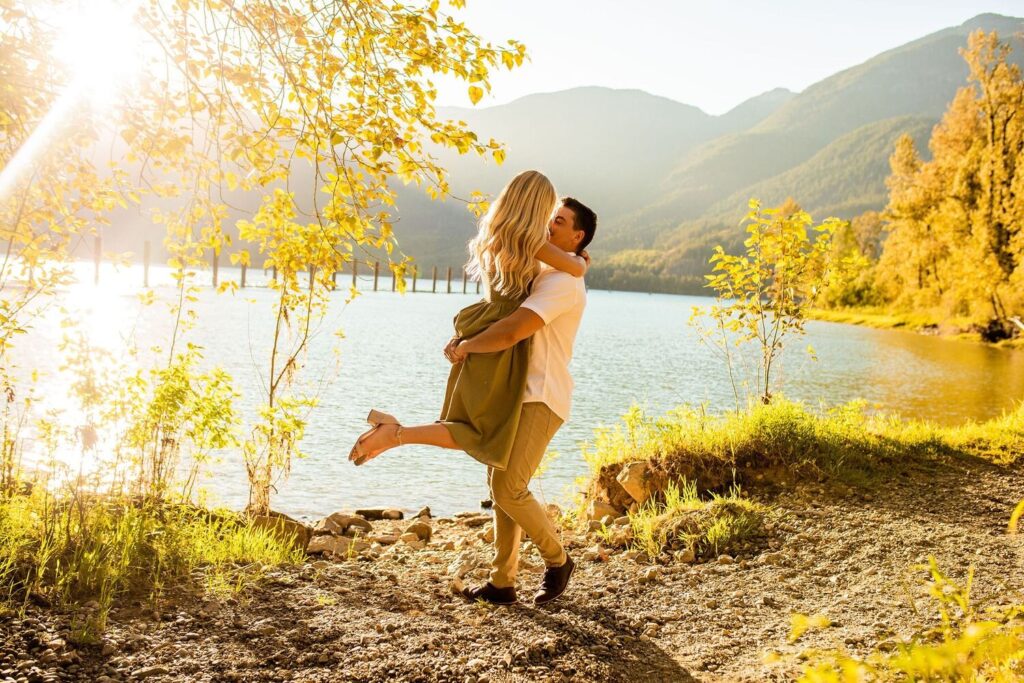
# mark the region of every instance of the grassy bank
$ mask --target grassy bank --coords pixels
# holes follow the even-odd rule
[[[742,478],[743,472],[783,468],[795,474],[811,472],[828,474],[844,478],[868,476],[897,462],[936,457],[982,457],[1003,465],[1015,462],[1024,455],[1024,405],[994,420],[952,427],[869,412],[863,402],[854,402],[818,413],[801,404],[779,399],[768,405],[754,405],[746,411],[709,415],[702,408],[680,407],[660,417],[650,417],[637,407],[625,415],[621,425],[600,429],[583,454],[596,475],[604,467],[636,460],[654,460],[670,472],[705,472],[718,481],[735,469]]]
[[[978,458],[1000,465],[1016,464],[1024,455],[1024,404],[1001,417],[986,422],[950,427],[867,412],[864,403],[853,403],[818,413],[801,404],[779,399],[769,405],[754,405],[745,411],[711,415],[698,408],[680,407],[660,417],[650,417],[636,407],[630,411],[619,425],[599,430],[583,453],[593,472],[580,511],[597,501],[628,514],[632,534],[606,534],[611,543],[629,542],[652,557],[663,551],[682,551],[709,558],[757,536],[769,511],[740,496],[738,486],[755,485],[763,480],[788,481],[831,479],[849,486],[870,486],[901,468],[932,464],[943,459]],[[626,463],[647,462],[644,479],[649,499],[637,501],[618,482]]]
[[[110,608],[119,598],[157,599],[171,590],[187,587],[218,592],[233,592],[265,566],[300,561],[301,553],[266,529],[251,527],[239,515],[165,503],[149,504],[126,498],[74,496],[63,499],[38,491],[0,497],[0,600],[11,610],[24,600],[67,608],[87,605],[76,625],[76,638],[85,642],[95,639],[104,629]],[[198,586],[192,570],[204,568]]]

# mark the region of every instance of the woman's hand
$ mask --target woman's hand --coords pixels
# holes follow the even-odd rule
[[[466,360],[468,353],[465,349],[465,340],[460,339],[452,348],[449,355],[449,360],[454,364],[460,363]]]
[[[583,259],[587,265],[588,271],[591,264],[591,258],[588,252],[584,249],[579,255]]]
[[[445,346],[443,351],[446,358],[453,364],[460,362],[464,359],[465,354],[462,354],[461,357],[457,357],[455,351],[457,347],[462,340],[460,337],[454,336],[448,342]]]

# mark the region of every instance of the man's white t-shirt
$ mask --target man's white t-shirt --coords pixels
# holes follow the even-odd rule
[[[580,323],[586,302],[585,280],[548,267],[543,268],[534,280],[530,294],[521,305],[539,315],[546,324],[532,336],[526,386],[523,402],[543,402],[565,422],[569,417],[574,383],[569,371],[569,363],[572,357],[573,345]]]

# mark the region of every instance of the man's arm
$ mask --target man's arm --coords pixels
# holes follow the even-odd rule
[[[520,307],[510,315],[496,322],[482,332],[471,338],[463,340],[452,349],[452,356],[455,362],[461,362],[468,353],[486,353],[502,351],[531,336],[543,327],[545,322],[538,314],[528,308]]]

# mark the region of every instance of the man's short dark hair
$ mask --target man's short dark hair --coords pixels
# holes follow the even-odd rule
[[[579,254],[590,244],[594,237],[596,231],[597,219],[596,213],[577,199],[568,196],[561,198],[561,204],[571,210],[574,215],[574,229],[584,231],[584,237],[577,246],[576,253]]]

